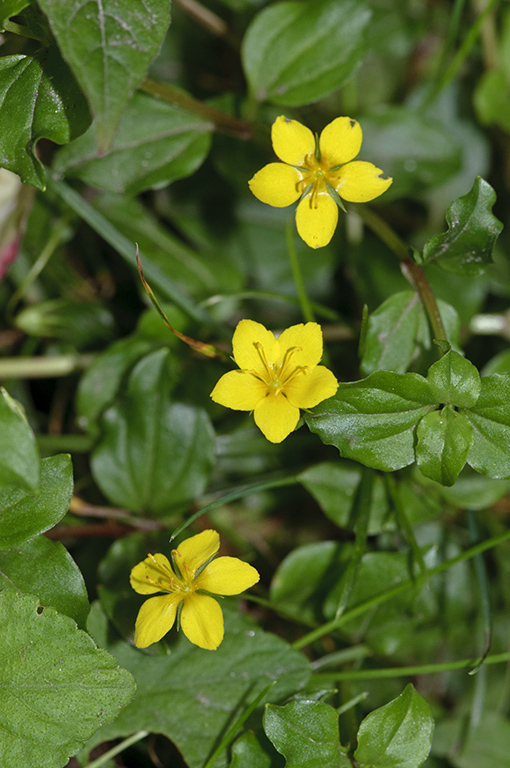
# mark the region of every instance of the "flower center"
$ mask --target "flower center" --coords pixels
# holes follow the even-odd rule
[[[173,570],[157,562],[156,558],[152,554],[148,553],[148,557],[152,559],[155,579],[147,575],[146,577],[147,581],[165,592],[181,593],[185,595],[195,591],[193,584],[193,577],[191,574],[189,566],[184,562],[179,563],[179,568],[182,578],[178,577]],[[175,559],[179,558],[180,554],[177,549],[172,552]]]
[[[307,366],[293,364],[291,361],[296,352],[302,351],[302,348],[297,346],[287,349],[282,359],[274,363],[270,364],[267,359],[264,348],[260,342],[253,342],[262,364],[262,369],[249,371],[254,376],[264,383],[267,387],[267,395],[277,395],[281,394],[285,395],[285,389],[297,375],[310,373],[311,369]]]
[[[302,174],[302,179],[298,182],[297,187],[301,194],[310,194],[310,206],[317,207],[317,198],[319,194],[328,191],[328,185],[335,188],[337,180],[329,162],[325,157],[318,159],[316,153],[311,153],[306,156],[304,166],[299,169]]]

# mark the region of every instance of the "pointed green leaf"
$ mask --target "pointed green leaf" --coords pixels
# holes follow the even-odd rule
[[[456,412],[451,406],[447,406],[441,410],[434,411],[425,415],[418,425],[417,432],[416,460],[421,472],[427,477],[446,486],[452,486],[465,465],[467,457],[473,443],[473,427],[467,418],[462,414]]]
[[[387,471],[399,469],[412,463],[415,457],[414,446],[416,424],[429,411],[435,409],[436,402],[429,384],[423,377],[413,373],[400,374],[381,371],[371,374],[368,378],[355,382],[340,385],[336,395],[304,414],[304,419],[311,431],[317,434],[324,443],[336,446],[342,456],[359,461],[367,466]]]
[[[232,759],[229,768],[246,768],[248,765],[251,768],[271,768],[271,758],[258,741],[257,737],[253,732],[248,731],[238,738],[232,747]]]
[[[87,745],[87,752],[97,743],[130,734],[141,729],[162,733],[174,742],[189,768],[203,768],[208,757],[227,731],[246,708],[271,681],[276,680],[268,695],[269,701],[279,701],[303,687],[310,677],[310,664],[306,656],[275,635],[261,631],[249,617],[240,615],[236,600],[222,600],[222,608],[225,619],[225,636],[217,651],[206,651],[192,645],[183,634],[173,630],[166,641],[171,651],[159,656],[158,649],[142,652],[119,638],[97,604],[92,607],[88,626],[97,642],[108,649],[124,667],[132,671],[138,686],[136,697],[115,722],[99,731]],[[217,761],[218,768],[227,765],[223,754]]]
[[[68,511],[73,491],[73,472],[71,458],[67,453],[41,460],[41,472],[39,488],[33,493],[15,486],[0,488],[0,549],[6,549],[17,546],[31,537],[44,532],[55,526]]]
[[[87,97],[95,119],[97,142],[98,147],[103,153],[111,143],[123,112],[133,93],[144,77],[150,63],[157,53],[166,33],[169,22],[170,0],[103,0],[99,2],[82,2],[78,0],[40,0],[40,6],[47,16],[51,27],[62,53]]]
[[[480,395],[475,406],[463,412],[473,426],[473,444],[467,460],[468,464],[477,471],[496,479],[510,478],[510,374],[495,374],[491,376],[482,378]]]
[[[133,697],[135,688],[132,676],[106,651],[98,649],[88,634],[77,628],[73,620],[51,608],[40,606],[37,598],[31,595],[22,595],[11,590],[0,593],[0,647],[4,650],[0,668],[0,765],[4,768],[19,768],[23,766],[37,766],[41,768],[63,768],[84,742],[104,724],[110,722]]]
[[[207,155],[210,146],[212,124],[185,110],[143,93],[136,93],[122,116],[117,135],[109,152],[105,154],[97,151],[92,128],[80,138],[60,151],[56,156],[54,167],[55,173],[79,178],[93,186],[113,192],[135,194],[144,190],[162,186],[192,173],[200,166]]]
[[[429,706],[424,698],[409,684],[399,697],[372,712],[362,721],[358,733],[358,746],[354,754],[355,759],[364,768],[419,768],[425,761],[430,751],[434,723]]]
[[[40,459],[33,432],[28,424],[23,408],[4,388],[0,387],[0,455],[0,487],[13,484],[29,490],[34,490],[38,487],[40,476]]]
[[[283,707],[269,704],[265,708],[263,724],[266,734],[276,748],[286,759],[286,768],[316,768],[320,766],[330,766],[336,768],[351,768],[351,763],[340,744],[338,714],[334,708],[323,702],[306,701],[308,702],[291,702]]]
[[[75,562],[62,544],[51,541],[44,536],[38,536],[12,549],[0,550],[0,589],[16,587],[22,592],[36,595],[43,606],[50,606],[75,620],[80,627],[84,628],[90,607],[83,577]]]
[[[1,165],[20,176],[23,182],[44,190],[46,185],[44,167],[33,151],[36,143],[41,137],[63,145],[82,133],[90,122],[87,105],[70,71],[61,58],[55,45],[48,48],[42,48],[35,56],[15,55],[0,58],[0,151]]]
[[[188,405],[171,402],[169,394],[172,383],[169,349],[161,349],[145,357],[135,366],[130,375],[126,394],[103,415],[104,435],[92,453],[91,466],[94,478],[103,492],[112,503],[138,513],[161,515],[170,514],[198,497],[205,489],[214,458],[215,434],[205,410]]]
[[[480,275],[492,261],[492,249],[504,225],[492,214],[492,207],[496,199],[495,191],[483,178],[477,177],[470,192],[454,201],[446,211],[446,220],[449,228],[445,233],[435,236],[426,243],[423,252],[423,262],[436,261],[438,265],[447,271],[464,275]]]
[[[450,404],[459,408],[472,408],[476,403],[480,393],[481,384],[478,370],[471,362],[455,351],[451,350],[442,356],[440,360],[433,364],[428,370],[427,377],[437,402],[443,404]]]
[[[361,63],[364,51],[364,33],[372,13],[362,0],[343,0],[342,4],[334,0],[314,0],[314,3],[290,2],[280,2],[260,11],[246,32],[242,47],[242,60],[251,91],[258,102],[269,101],[279,105],[296,106],[318,101],[339,88],[351,76]]]
[[[4,22],[13,16],[18,14],[26,7],[31,4],[35,0],[3,0],[0,7],[0,29],[3,29]]]

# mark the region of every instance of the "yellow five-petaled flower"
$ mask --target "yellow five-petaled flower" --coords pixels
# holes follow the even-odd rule
[[[260,323],[245,319],[240,321],[233,335],[233,357],[240,370],[230,371],[221,377],[211,394],[211,398],[218,403],[235,410],[253,411],[255,422],[267,439],[275,444],[283,441],[295,428],[298,422],[301,408],[310,408],[335,394],[339,384],[330,370],[318,364],[322,356],[323,347],[321,327],[316,323],[310,322],[293,326],[282,332],[278,339]]]
[[[259,574],[254,567],[234,557],[221,557],[213,559],[219,549],[219,534],[213,530],[206,530],[182,542],[172,553],[175,571],[164,554],[150,555],[131,570],[130,584],[136,592],[146,595],[162,592],[166,594],[146,600],[139,611],[135,628],[135,646],[144,648],[160,640],[172,627],[180,610],[180,626],[188,639],[199,647],[215,651],[224,637],[223,615],[219,603],[205,592],[220,595],[236,595],[251,587],[259,581]]]
[[[348,117],[336,118],[324,128],[317,142],[311,130],[296,121],[280,115],[272,125],[272,142],[274,151],[283,163],[271,163],[262,168],[249,182],[250,189],[259,200],[274,207],[286,207],[301,198],[296,211],[296,222],[299,235],[311,247],[316,248],[328,245],[333,235],[338,219],[338,207],[342,199],[349,202],[368,202],[381,195],[392,184],[392,179],[385,176],[383,172],[372,163],[354,160],[362,146],[362,131],[358,122]]]

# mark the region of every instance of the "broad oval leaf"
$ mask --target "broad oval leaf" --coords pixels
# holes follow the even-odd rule
[[[35,56],[15,55],[0,58],[0,93],[4,94],[0,108],[0,151],[1,165],[20,176],[23,182],[44,190],[46,186],[44,167],[34,152],[34,146],[39,139],[44,138],[59,144],[65,144],[80,135],[89,125],[90,117],[86,103],[71,73],[61,58],[55,45],[48,48],[42,48]]]
[[[434,723],[429,706],[424,698],[416,692],[412,684],[408,684],[401,695],[392,701],[370,713],[362,722],[358,731],[358,746],[354,754],[355,760],[363,766],[382,768],[419,768],[425,761],[430,751]]]
[[[510,374],[494,374],[481,379],[481,391],[476,405],[472,408],[463,412],[473,426],[473,444],[467,459],[468,464],[477,471],[496,479],[510,478]]]
[[[193,406],[171,402],[169,395],[172,381],[168,349],[162,349],[145,356],[130,373],[126,395],[105,412],[103,419],[104,435],[92,453],[91,466],[94,477],[102,491],[112,503],[138,513],[160,515],[171,514],[196,498],[204,491],[213,462],[215,442],[214,430],[205,411]]]
[[[0,387],[0,430],[2,437],[0,441],[0,486],[15,485],[27,490],[33,491],[38,487],[40,476],[40,459],[34,435],[29,425],[23,408],[4,388]]]
[[[0,701],[0,763],[3,768],[17,768],[36,765],[40,768],[63,768],[69,760],[102,725],[113,720],[134,695],[135,686],[131,673],[119,667],[118,661],[105,651],[98,649],[88,634],[78,629],[74,621],[51,608],[42,608],[36,596],[19,594],[11,590],[0,593],[0,646],[8,650],[0,666],[0,687],[2,694]]]
[[[79,178],[91,185],[112,192],[136,194],[145,190],[163,186],[177,179],[190,175],[201,165],[210,148],[212,124],[185,110],[143,93],[136,93],[122,116],[117,134],[109,153],[97,153],[92,128],[74,142],[62,149],[55,158],[54,169],[55,173]]]
[[[252,731],[244,732],[232,745],[232,759],[229,768],[246,768],[247,765],[251,768],[271,768],[271,756],[264,750],[256,736]]]
[[[47,16],[51,27],[63,55],[88,98],[95,120],[98,149],[104,152],[112,141],[122,113],[134,91],[138,87],[164,39],[169,22],[170,0],[104,0],[90,3],[79,0],[41,0],[39,4]]]
[[[335,709],[326,703],[313,701],[299,702],[294,701],[284,706],[280,706],[268,704],[265,709],[263,721],[264,731],[275,747],[286,759],[286,768],[316,768],[320,766],[330,766],[336,768],[351,768],[351,762],[347,757],[340,743],[338,715]]]
[[[364,51],[364,33],[372,13],[363,0],[314,0],[314,3],[290,2],[280,2],[262,10],[256,17],[246,32],[242,47],[242,59],[249,86],[257,102],[268,101],[279,105],[294,106],[316,102],[341,87],[360,65]]]
[[[477,177],[470,192],[454,201],[446,211],[447,231],[428,240],[423,249],[423,262],[429,262],[435,260],[438,265],[447,271],[463,275],[475,276],[483,273],[492,260],[493,247],[504,225],[492,214],[492,207],[496,200],[496,192],[482,177]]]
[[[481,388],[479,370],[468,360],[455,351],[450,350],[428,369],[427,378],[438,403],[450,404],[459,408],[471,408],[477,403]]]
[[[311,431],[317,434],[324,443],[336,446],[342,456],[356,460],[369,467],[389,471],[402,468],[412,463],[415,458],[414,446],[416,425],[425,414],[437,406],[429,383],[422,376],[412,373],[400,374],[380,371],[360,381],[340,385],[336,394],[303,416]]]
[[[71,458],[67,453],[41,460],[41,472],[39,489],[32,493],[15,486],[0,488],[0,549],[6,549],[17,546],[31,537],[44,532],[56,525],[68,511],[73,492],[73,472]]]
[[[53,542],[44,536],[38,536],[12,549],[0,551],[0,589],[16,587],[22,592],[36,595],[43,606],[50,606],[75,620],[80,628],[84,628],[90,607],[84,580],[80,570],[64,546],[58,542]]]
[[[417,431],[416,461],[421,472],[427,477],[445,486],[452,486],[456,481],[458,476],[464,467],[473,442],[473,427],[467,418],[461,413],[456,412],[450,405],[445,408],[426,414],[418,424]]]

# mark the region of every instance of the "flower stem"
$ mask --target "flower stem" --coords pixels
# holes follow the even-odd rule
[[[148,78],[140,85],[142,90],[173,105],[181,107],[210,121],[219,130],[245,140],[251,139],[254,132],[254,126],[249,123],[210,106],[194,98],[185,92],[168,84],[158,83]]]
[[[297,254],[294,244],[293,231],[293,226],[292,222],[289,218],[286,223],[286,235],[287,249],[290,261],[293,277],[297,292],[303,318],[307,322],[315,322],[315,315],[310,301],[307,294]]]
[[[422,267],[411,260],[410,255],[410,250],[404,242],[384,220],[372,210],[365,206],[359,206],[357,210],[364,221],[372,230],[393,252],[401,262],[401,270],[406,278],[418,293],[428,317],[432,330],[434,338],[439,341],[447,341],[448,339],[433,291]]]
[[[145,738],[149,732],[144,730],[141,730],[125,739],[114,747],[92,762],[87,764],[85,768],[99,768],[107,763],[112,758],[132,745]]]

